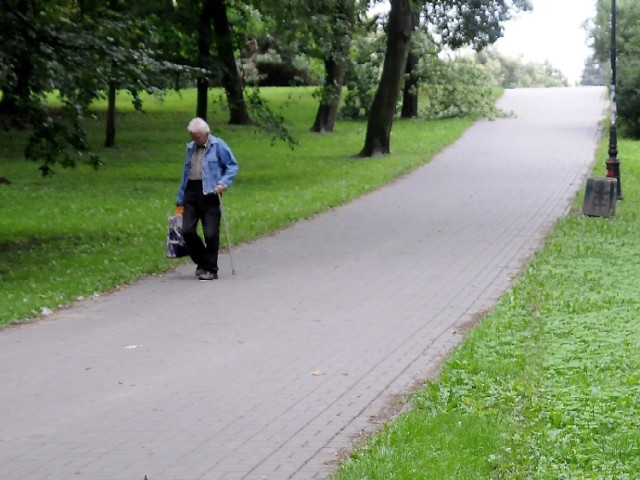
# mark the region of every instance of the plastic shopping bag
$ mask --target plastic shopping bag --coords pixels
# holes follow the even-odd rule
[[[187,248],[182,233],[182,214],[177,214],[168,217],[168,225],[169,227],[166,240],[166,257],[173,259],[183,257],[188,255]]]

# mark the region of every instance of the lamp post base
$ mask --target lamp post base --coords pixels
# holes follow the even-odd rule
[[[583,213],[588,216],[595,217],[611,217],[615,216],[616,198],[616,179],[607,177],[593,177],[587,179],[583,208]]]
[[[610,178],[614,178],[617,180],[616,185],[616,200],[623,200],[622,190],[621,186],[620,175],[620,161],[614,157],[609,158],[605,161],[607,172],[606,176]]]

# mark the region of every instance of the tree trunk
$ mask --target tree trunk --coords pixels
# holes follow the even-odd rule
[[[13,64],[13,68],[15,75],[15,83],[5,84],[2,89],[2,98],[0,101],[0,113],[15,115],[23,113],[22,105],[28,102],[31,91],[30,84],[33,75],[34,69],[29,52],[39,48],[36,40],[30,35],[22,35],[21,36],[23,47],[20,51],[11,51],[8,58],[4,58],[5,64]],[[31,4],[26,0],[18,0],[16,7],[16,11],[26,18],[33,14]],[[17,29],[18,33],[21,33],[20,29]]]
[[[198,29],[198,66],[209,72],[212,62],[210,48],[212,37],[212,9],[209,2],[205,1],[203,4],[199,20]],[[208,111],[208,88],[209,86],[208,73],[204,73],[203,75],[197,78],[196,83],[197,90],[196,111],[196,116],[206,120]]]
[[[2,90],[2,97],[0,100],[0,114],[14,115],[18,114],[21,110],[19,104],[20,102],[12,89],[6,88]]]
[[[403,91],[403,98],[401,114],[401,118],[418,118],[419,78],[419,74],[417,70],[419,62],[419,57],[413,49],[409,50],[405,74],[405,81]],[[412,26],[415,31],[419,26],[420,16],[420,12],[412,12]]]
[[[364,157],[370,157],[390,153],[390,136],[393,119],[409,52],[412,26],[412,0],[390,0],[391,8],[389,16],[387,45],[381,78],[372,103],[368,119],[365,144],[358,156]]]
[[[251,119],[244,99],[243,90],[243,82],[237,67],[234,52],[231,27],[228,18],[225,0],[210,0],[206,3],[210,5],[216,39],[218,57],[222,63],[224,68],[222,81],[226,93],[230,117],[229,123],[239,125],[247,125],[251,123]]]
[[[110,81],[108,91],[108,105],[106,121],[106,131],[105,142],[104,146],[107,148],[115,147],[115,133],[116,135],[115,119],[116,89],[116,85],[114,81]]]
[[[325,67],[325,83],[315,120],[310,131],[321,133],[333,131],[338,114],[346,67],[346,63],[353,33],[355,17],[355,5],[353,0],[344,0],[337,3],[333,14],[334,26],[334,34],[332,38],[329,51],[324,61]]]
[[[205,120],[207,119],[208,101],[208,87],[209,83],[207,77],[201,77],[197,79],[196,84],[197,97],[196,104],[196,116],[201,118]]]
[[[326,74],[325,83],[322,94],[322,98],[319,105],[313,126],[310,131],[319,133],[332,132],[337,119],[342,87],[344,79],[345,71],[344,62],[341,66],[330,58],[325,59],[325,70]]]
[[[22,55],[14,60],[16,76],[15,84],[9,86],[5,86],[2,90],[2,98],[0,101],[0,113],[12,115],[18,115],[24,113],[23,105],[29,103],[29,98],[31,90],[29,84],[30,83],[34,68],[28,55]]]

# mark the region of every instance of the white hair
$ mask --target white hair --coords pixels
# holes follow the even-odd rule
[[[197,117],[191,120],[188,125],[187,129],[189,133],[210,133],[210,128],[206,121],[201,118]]]

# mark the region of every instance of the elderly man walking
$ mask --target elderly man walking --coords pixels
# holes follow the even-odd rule
[[[193,139],[187,145],[182,179],[180,183],[176,200],[176,206],[183,209],[183,225],[182,230],[189,254],[196,265],[196,277],[201,280],[212,280],[218,278],[219,231],[221,216],[219,196],[233,183],[238,171],[238,164],[231,150],[223,140],[212,135],[208,124],[203,119],[195,117],[189,123],[187,129]],[[204,239],[200,238],[197,228],[200,221]]]

